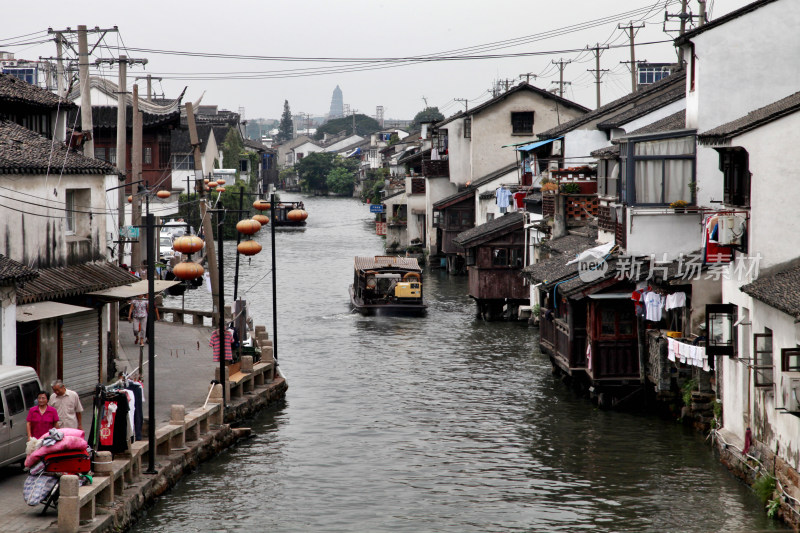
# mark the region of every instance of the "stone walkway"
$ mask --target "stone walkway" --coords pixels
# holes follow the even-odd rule
[[[156,348],[156,388],[155,415],[157,427],[169,421],[171,406],[175,404],[184,404],[187,411],[203,405],[217,364],[212,361],[211,350],[208,344],[212,328],[173,324],[161,321],[155,324]],[[57,518],[56,512],[50,508],[44,517],[39,515],[44,506],[29,507],[23,499],[22,488],[27,475],[17,465],[0,469],[0,533],[33,533],[52,530]],[[120,324],[121,350],[118,366],[128,372],[138,366],[139,350],[135,344],[130,326],[126,322]],[[81,398],[85,409],[83,421],[87,435],[91,425],[92,398]],[[147,390],[148,365],[144,365],[145,390]],[[145,419],[148,415],[149,403],[144,403]],[[144,362],[148,357],[148,347],[144,346]],[[146,401],[150,401],[152,396],[146,391]]]

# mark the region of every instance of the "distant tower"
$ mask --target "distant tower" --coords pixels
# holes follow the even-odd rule
[[[384,107],[380,105],[376,107],[376,121],[378,122],[380,127],[383,128],[384,126]]]
[[[329,114],[329,119],[339,118],[344,116],[343,101],[343,95],[341,90],[339,86],[337,85],[333,92],[332,97]]]

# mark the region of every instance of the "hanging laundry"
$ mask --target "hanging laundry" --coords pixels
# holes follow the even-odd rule
[[[212,333],[210,338],[209,345],[212,349],[213,353],[213,362],[219,362],[220,358],[220,351],[219,332],[216,328]],[[225,330],[225,361],[233,361],[231,346],[233,342],[233,336],[230,330]]]
[[[660,322],[662,315],[663,301],[663,297],[659,294],[653,291],[644,293],[644,301],[646,309],[646,320],[656,322]]]
[[[516,209],[521,210],[524,208],[524,201],[528,193],[520,191],[513,194],[514,206]]]
[[[500,186],[496,191],[496,202],[498,206],[503,210],[508,208],[511,195],[511,191],[504,186]],[[500,212],[505,212],[504,210]]]
[[[686,303],[686,296],[684,292],[677,292],[666,296],[665,309],[668,310],[685,307]]]

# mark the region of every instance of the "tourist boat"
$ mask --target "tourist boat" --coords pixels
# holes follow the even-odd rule
[[[277,202],[272,214],[273,221],[276,227],[287,226],[305,226],[308,215],[307,211],[305,211],[303,202]]]
[[[354,282],[349,288],[350,298],[353,309],[365,315],[378,314],[403,315],[423,315],[427,308],[423,298],[422,271],[416,258],[389,256],[377,256],[373,257],[354,257]]]

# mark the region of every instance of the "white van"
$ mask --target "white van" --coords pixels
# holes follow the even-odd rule
[[[42,388],[38,377],[33,368],[24,366],[0,365],[0,467],[25,460],[27,439],[26,419],[29,410],[37,404],[37,395]]]

